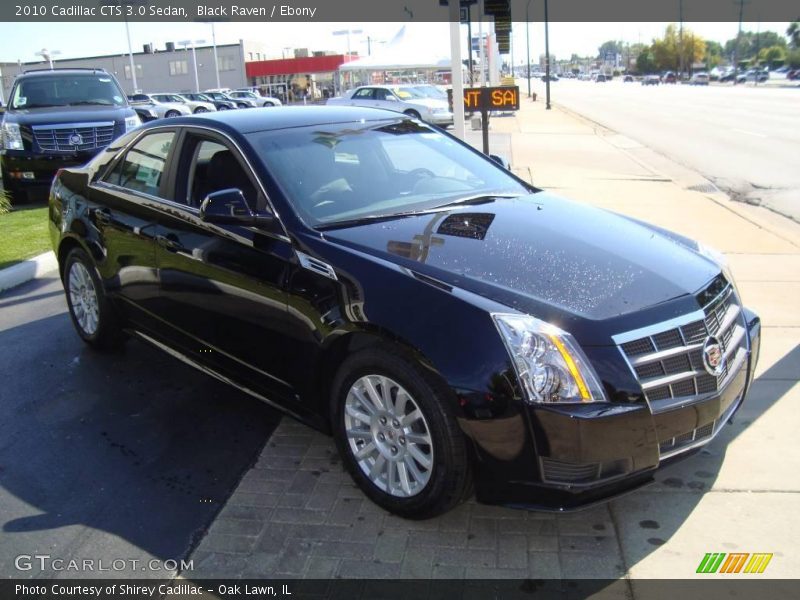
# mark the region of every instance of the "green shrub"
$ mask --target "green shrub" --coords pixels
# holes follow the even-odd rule
[[[11,211],[11,205],[10,200],[6,191],[4,190],[0,190],[0,214],[5,214]]]

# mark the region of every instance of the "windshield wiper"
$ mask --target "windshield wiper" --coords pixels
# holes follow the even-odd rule
[[[19,106],[12,107],[17,110],[22,110],[26,109],[39,108],[62,107],[67,106],[64,104],[57,104],[40,103],[36,104],[27,104]]]
[[[87,101],[80,101],[72,102],[68,104],[69,106],[90,105],[112,106],[114,104],[110,102],[92,101]]]
[[[517,198],[525,194],[484,194],[458,198],[441,205],[434,207],[438,209],[450,206],[465,205],[476,205],[494,202],[496,199],[503,198]]]
[[[364,224],[396,219],[427,214],[437,211],[434,209],[426,209],[424,210],[400,212],[387,214],[381,214],[369,215],[352,219],[340,220],[321,224],[315,227],[316,230],[321,231],[356,226]]]

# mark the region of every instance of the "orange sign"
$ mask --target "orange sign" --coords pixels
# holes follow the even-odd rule
[[[490,87],[464,88],[464,106],[466,111],[489,110],[493,110],[514,111],[519,110],[519,90],[518,86],[504,86],[500,87]],[[452,107],[452,90],[448,90],[448,96]]]

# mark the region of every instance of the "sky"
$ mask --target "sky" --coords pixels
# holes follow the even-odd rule
[[[0,26],[0,62],[33,61],[41,59],[35,54],[43,48],[61,53],[56,59],[123,53],[128,51],[124,23],[16,23],[2,22]],[[332,32],[346,29],[363,31],[350,36],[350,50],[366,55],[369,36],[374,53],[383,41],[389,41],[403,24],[399,23],[244,23],[227,22],[215,24],[217,44],[234,43],[241,39],[264,42],[274,57],[279,58],[287,49],[331,50],[343,53],[347,51],[347,35],[334,36]],[[550,52],[557,58],[568,58],[573,54],[594,56],[602,43],[610,39],[647,43],[663,33],[666,23],[554,23],[549,26]],[[156,48],[163,48],[166,41],[201,40],[211,44],[211,26],[206,23],[134,23],[129,24],[133,52],[140,51],[144,43],[154,43]],[[449,23],[407,23],[417,37],[430,43],[432,52],[449,54]],[[687,23],[683,25],[706,39],[723,42],[736,36],[738,23]],[[514,23],[512,29],[514,64],[523,64],[526,52],[526,23]],[[542,23],[530,23],[530,51],[533,62],[544,52],[544,27]],[[743,23],[743,30],[770,30],[784,34],[789,23]],[[462,26],[462,53],[466,48],[466,26]],[[478,25],[473,23],[473,35],[477,35]]]

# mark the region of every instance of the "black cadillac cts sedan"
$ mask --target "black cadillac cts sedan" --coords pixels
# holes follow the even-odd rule
[[[394,112],[348,107],[292,107],[218,113],[151,123],[121,137],[85,167],[60,170],[50,194],[50,234],[59,262],[71,317],[79,335],[93,347],[110,350],[132,335],[316,428],[332,433],[349,472],[366,494],[385,509],[412,519],[444,513],[474,491],[480,502],[564,510],[611,497],[649,481],[658,467],[711,441],[740,406],[751,382],[759,349],[760,319],[744,307],[721,255],[673,233],[539,191],[444,131]]]

